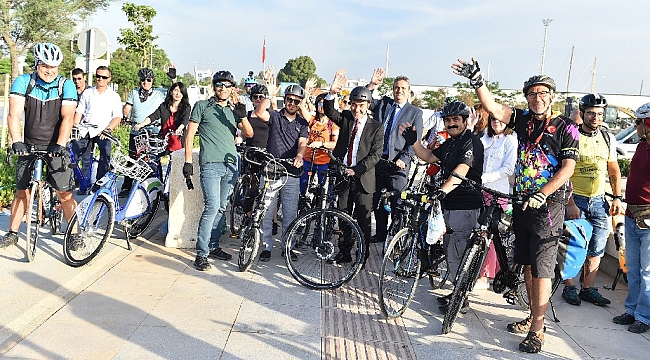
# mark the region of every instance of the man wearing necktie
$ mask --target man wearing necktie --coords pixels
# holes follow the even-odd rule
[[[352,178],[349,188],[338,197],[338,207],[351,214],[354,207],[354,215],[363,233],[365,244],[369,245],[371,230],[371,212],[375,188],[375,166],[380,160],[383,143],[383,129],[380,123],[372,118],[368,112],[372,96],[371,91],[365,87],[360,86],[353,89],[350,94],[351,105],[350,110],[337,111],[334,106],[335,94],[339,93],[347,82],[344,68],[337,72],[330,88],[330,93],[324,98],[324,114],[340,127],[339,136],[332,155],[342,160],[347,167],[346,174]],[[353,244],[339,243],[339,252],[333,259],[338,263],[347,263],[353,261],[350,252]],[[367,259],[369,252],[365,253]]]
[[[390,166],[388,162],[382,161],[377,165],[376,174],[376,182],[377,190],[374,195],[373,204],[376,223],[376,233],[371,242],[384,242],[386,238],[388,225],[388,213],[383,207],[379,206],[380,191],[385,188],[389,191],[403,191],[407,185],[410,166],[409,154],[414,154],[412,146],[407,145],[404,139],[399,133],[400,124],[409,123],[415,126],[418,136],[422,137],[423,125],[422,110],[408,102],[411,91],[409,79],[405,76],[397,76],[393,83],[393,98],[385,96],[379,100],[373,100],[370,107],[375,119],[381,122],[383,126],[384,138],[382,153],[382,158],[393,163],[397,166]],[[380,68],[375,70],[368,86],[371,91],[383,82],[385,72]],[[392,202],[391,207],[396,206]]]

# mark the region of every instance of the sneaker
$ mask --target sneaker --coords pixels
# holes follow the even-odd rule
[[[596,287],[587,287],[589,288],[584,288],[580,291],[579,296],[580,299],[585,301],[590,302],[598,306],[602,306],[610,304],[611,302],[610,300],[603,297],[598,291]]]
[[[334,263],[341,264],[348,263],[352,262],[352,259],[350,253],[342,253],[340,252],[334,256],[331,260],[328,260],[328,263]]]
[[[211,250],[208,256],[208,257],[213,258],[224,261],[227,261],[232,259],[232,255],[227,253],[220,248],[216,248],[216,249]]]
[[[292,250],[290,250],[290,257],[291,261],[297,261],[298,259],[298,257],[296,253]],[[285,256],[285,252],[283,250],[282,255],[283,258]]]
[[[532,318],[529,316],[523,320],[516,322],[509,323],[507,326],[507,331],[511,333],[520,334],[526,333],[530,331],[530,329],[532,322]]]
[[[207,257],[199,256],[198,255],[195,259],[195,268],[200,271],[205,271],[211,268],[211,266],[209,262]]]
[[[125,198],[129,196],[130,190],[131,189],[123,189],[119,192],[118,197],[121,198]]]
[[[650,327],[650,325],[644,323],[640,321],[637,320],[628,327],[628,331],[635,333],[643,333],[647,332]]]
[[[71,235],[71,240],[69,244],[69,250],[72,251],[77,251],[83,247],[84,246],[84,242],[82,236],[78,234],[73,234],[75,235]]]
[[[635,321],[635,317],[627,312],[621,315],[620,315],[613,318],[613,322],[617,324],[624,325],[630,325],[634,323]]]
[[[544,342],[544,334],[538,334],[533,331],[529,331],[527,336],[519,345],[520,351],[530,353],[537,353],[541,351],[542,346]]]
[[[562,294],[563,299],[568,303],[572,305],[577,305],[578,307],[581,303],[581,297],[578,296],[578,292],[576,286],[572,285],[568,285],[564,287]]]
[[[5,248],[14,245],[18,242],[18,238],[17,233],[13,232],[7,232],[4,236],[0,242],[0,248]]]
[[[271,251],[265,250],[263,251],[262,251],[259,257],[259,260],[263,262],[267,262],[270,260],[271,256]]]

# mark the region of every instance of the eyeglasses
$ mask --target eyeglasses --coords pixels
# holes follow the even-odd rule
[[[83,77],[73,77],[72,80],[75,81],[79,81],[83,80]]]
[[[351,101],[346,100],[342,100],[342,103],[346,105],[350,105],[351,103]]]
[[[285,102],[286,104],[290,104],[292,103],[296,105],[299,105],[302,100],[303,99],[289,98],[285,98]]]
[[[529,99],[534,99],[538,96],[545,97],[551,93],[550,91],[543,91],[541,92],[531,92],[525,95]]]
[[[260,100],[265,98],[265,95],[261,94],[255,94],[251,95],[251,97],[253,100]]]
[[[141,77],[140,82],[153,82],[153,79],[151,78],[142,78]]]
[[[233,86],[234,85],[228,82],[215,82],[214,85],[214,87],[221,88],[229,88]]]
[[[603,113],[598,113],[591,111],[587,111],[589,112],[585,112],[585,116],[586,115],[590,117],[598,117],[603,118],[605,114]]]
[[[316,105],[319,107],[323,107],[323,102],[320,102]]]
[[[95,75],[97,79],[101,79],[106,80],[110,78],[110,76],[106,76],[97,74]]]

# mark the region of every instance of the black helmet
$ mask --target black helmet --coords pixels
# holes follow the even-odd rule
[[[149,78],[154,79],[155,77],[154,71],[148,68],[141,68],[138,72],[138,77],[141,79],[145,79]]]
[[[592,107],[596,107],[607,108],[607,100],[600,94],[595,93],[593,94],[589,94],[582,97],[579,103],[579,109],[582,113],[587,109]]]
[[[293,95],[298,97],[302,99],[305,98],[305,92],[303,88],[299,85],[290,85],[285,88],[284,95],[285,96],[289,95]]]
[[[545,75],[536,75],[531,77],[526,81],[524,83],[523,92],[525,96],[530,88],[536,85],[543,85],[549,87],[552,91],[556,91],[556,84],[554,80],[550,77]]]
[[[224,81],[227,81],[236,86],[236,82],[235,78],[231,72],[222,70],[215,73],[212,78],[212,82],[213,86],[216,82]]]
[[[268,96],[268,90],[266,86],[265,85],[257,84],[251,88],[251,95],[254,94],[262,94],[266,96]]]
[[[350,96],[349,97],[350,101],[372,101],[372,94],[371,90],[364,86],[357,86],[350,92]]]
[[[450,102],[444,106],[441,113],[441,117],[454,116],[459,115],[466,119],[470,113],[470,108],[463,102],[456,100],[451,102]]]

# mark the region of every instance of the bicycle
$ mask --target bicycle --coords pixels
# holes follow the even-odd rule
[[[166,211],[169,211],[169,197],[170,185],[169,176],[171,173],[171,159],[163,170],[161,159],[164,156],[169,155],[167,148],[170,136],[178,136],[171,130],[166,133],[163,137],[153,136],[149,130],[144,127],[134,139],[136,150],[135,158],[147,162],[153,170],[153,176],[159,179],[162,184],[161,200]]]
[[[333,156],[331,151],[325,148],[317,148],[327,152],[331,160],[325,177],[320,185],[318,206],[297,217],[290,225],[284,235],[285,246],[284,250],[285,262],[292,276],[301,284],[311,289],[322,290],[336,289],[352,279],[358,274],[364,261],[366,249],[361,229],[354,219],[344,211],[333,207],[337,195],[347,187],[348,177],[345,171],[346,167],[341,161]],[[336,242],[341,250],[341,244],[355,252],[354,258],[347,262],[338,262],[334,261]],[[293,251],[295,260],[290,256]]]
[[[230,199],[230,214],[229,218],[230,232],[231,238],[238,238],[245,220],[246,213],[252,209],[251,203],[255,195],[253,193],[260,181],[260,165],[256,165],[247,160],[243,153],[247,150],[247,146],[239,143],[236,147],[242,158],[242,171],[234,186]]]
[[[72,169],[76,180],[78,183],[79,191],[83,193],[91,189],[93,176],[96,176],[97,167],[99,163],[98,159],[95,158],[93,149],[90,150],[90,159],[88,168],[82,170],[79,166],[79,161],[82,160],[77,158],[73,150],[72,141],[77,141],[81,139],[79,128],[75,125],[73,126],[70,138],[71,142],[68,146],[71,161],[68,166]],[[90,124],[83,124],[96,129],[98,125]],[[93,142],[88,145],[94,148]]]
[[[63,214],[60,201],[54,190],[46,180],[47,176],[43,176],[50,170],[45,164],[50,156],[47,151],[41,147],[33,145],[28,145],[28,152],[27,157],[33,157],[29,162],[29,168],[32,175],[29,186],[30,192],[30,196],[25,216],[27,228],[26,231],[26,253],[28,262],[33,261],[35,257],[40,229],[45,223],[49,223],[52,234],[57,234],[62,222]],[[65,164],[64,157],[56,157],[61,159],[61,164],[59,170],[65,169]],[[9,164],[11,152],[7,151],[6,163]]]
[[[159,179],[150,176],[153,172],[150,166],[144,161],[131,158],[121,152],[121,145],[119,140],[105,130],[102,134],[112,142],[116,147],[111,159],[111,170],[101,179],[95,183],[98,187],[97,191],[79,203],[75,212],[70,221],[64,240],[64,257],[67,264],[74,267],[85,265],[98,255],[107,240],[112,234],[116,222],[122,225],[126,235],[127,249],[131,251],[130,239],[141,235],[151,223],[159,205],[162,185]],[[118,197],[117,182],[120,175],[129,176],[136,180],[124,204],[120,204]]]
[[[246,147],[242,145],[243,160],[259,169],[258,174],[252,177],[260,180],[257,182],[258,190],[257,194],[248,194],[253,202],[242,208],[243,220],[238,236],[242,241],[240,248],[238,259],[238,267],[241,272],[247,271],[252,265],[253,261],[257,255],[261,241],[261,231],[260,227],[273,198],[279,189],[283,187],[286,182],[287,176],[296,176],[290,175],[286,168],[292,160],[282,159],[277,159],[265,149],[254,147]]]

